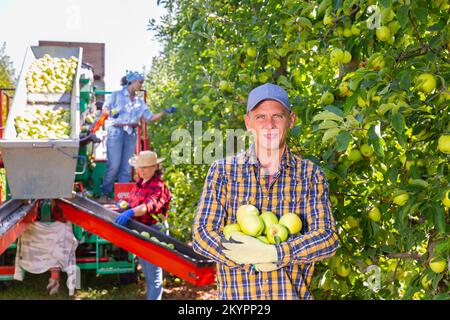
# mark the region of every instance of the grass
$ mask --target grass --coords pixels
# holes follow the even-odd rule
[[[95,270],[84,270],[81,274],[81,289],[77,289],[74,296],[69,296],[66,281],[67,278],[65,273],[61,273],[60,286],[59,293],[50,297],[46,288],[50,273],[36,274],[26,273],[23,281],[16,281],[16,280],[4,282],[0,281],[0,300],[145,300],[145,282],[141,272],[136,283],[126,284],[121,283],[118,275],[96,275]],[[217,300],[217,289],[215,284],[198,287],[188,283],[169,273],[165,273],[163,283],[163,300]]]
[[[25,277],[23,281],[16,281],[0,282],[0,299],[3,300],[141,300],[145,299],[145,285],[142,279],[138,279],[138,283],[126,284],[120,284],[118,275],[103,275],[99,276],[95,274],[95,270],[82,271],[81,289],[76,290],[74,296],[69,296],[68,290],[66,284],[66,273],[61,273],[61,283],[58,295],[49,296],[46,288],[49,276],[49,272],[41,274],[36,274],[26,273]]]

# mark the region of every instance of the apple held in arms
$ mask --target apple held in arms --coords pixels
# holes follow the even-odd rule
[[[239,207],[236,213],[237,222],[228,224],[224,227],[223,232],[225,239],[229,240],[233,233],[242,233],[256,238],[265,243],[274,244],[279,244],[287,240],[290,235],[298,234],[301,230],[303,225],[299,215],[292,213],[287,213],[278,218],[276,214],[270,211],[263,211],[262,213],[253,205],[248,205],[248,204]]]

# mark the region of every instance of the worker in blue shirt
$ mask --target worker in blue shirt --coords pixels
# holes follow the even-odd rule
[[[126,78],[126,83],[121,90],[114,91],[109,98],[103,105],[103,112],[108,114],[112,121],[108,128],[107,137],[107,158],[106,171],[103,182],[102,189],[103,194],[97,201],[101,203],[109,203],[114,201],[109,196],[113,189],[114,183],[117,177],[118,182],[129,182],[131,179],[131,168],[128,162],[135,152],[136,144],[136,130],[141,119],[150,122],[155,122],[162,118],[165,114],[172,113],[176,111],[175,107],[166,108],[163,113],[153,114],[142,98],[135,93],[141,90],[144,80],[143,74],[133,71],[127,71]]]

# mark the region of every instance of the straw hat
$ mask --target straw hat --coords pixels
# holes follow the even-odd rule
[[[147,150],[145,151],[141,151],[139,154],[132,157],[128,161],[131,166],[136,168],[141,167],[146,167],[155,165],[160,163],[166,159],[162,158],[160,159],[156,158],[158,157],[156,153],[152,151]]]

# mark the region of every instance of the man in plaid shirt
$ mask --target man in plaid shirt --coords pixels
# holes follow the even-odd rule
[[[274,84],[264,84],[252,90],[248,98],[245,122],[247,129],[253,131],[254,143],[246,152],[214,162],[208,172],[193,224],[193,247],[196,252],[216,261],[218,292],[218,299],[313,299],[309,289],[314,269],[314,262],[333,256],[338,246],[337,236],[328,195],[328,186],[323,171],[311,161],[291,153],[285,142],[288,131],[294,125],[295,115],[291,110],[288,96],[285,90]],[[273,211],[279,219],[284,213],[295,213],[299,215],[303,226],[300,234],[292,235],[284,242],[276,245],[266,244],[255,238],[241,233],[234,233],[229,241],[223,238],[223,229],[225,225],[236,223],[236,211],[243,204],[252,204],[261,211]]]

